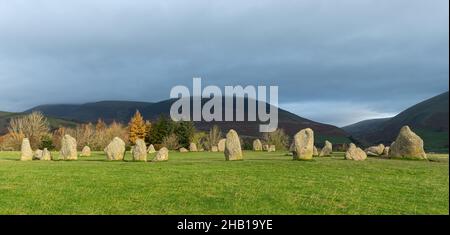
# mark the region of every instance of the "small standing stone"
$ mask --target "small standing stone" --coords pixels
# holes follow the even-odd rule
[[[256,151],[260,151],[264,150],[262,148],[262,144],[260,140],[258,139],[257,139],[253,141],[253,150]]]
[[[132,154],[134,162],[135,161],[147,161],[147,148],[144,140],[140,139],[135,140],[135,144],[132,149],[133,149]]]
[[[232,129],[227,133],[226,138],[225,148],[224,155],[225,153],[225,158],[227,161],[238,160],[243,160],[243,156],[239,137],[236,131]]]
[[[308,128],[307,128],[298,132],[294,137],[294,144],[293,159],[296,160],[311,160],[313,159],[314,139],[314,133],[312,129]]]
[[[153,145],[154,144],[150,144],[148,148],[148,151],[146,152],[151,153],[155,153],[156,151]]]
[[[218,151],[220,152],[224,152],[225,150],[225,145],[226,139],[221,139],[218,143]]]
[[[162,147],[157,153],[155,157],[154,157],[152,161],[155,162],[163,161],[167,161],[169,157],[169,152],[167,148],[166,147]]]
[[[80,156],[85,157],[90,157],[91,155],[91,150],[89,146],[84,146],[83,148]]]
[[[327,140],[326,139],[324,147],[321,150],[319,154],[320,157],[326,156],[330,156],[332,153],[332,143]]]
[[[23,161],[31,161],[33,158],[33,152],[28,138],[23,138],[21,148],[21,155],[20,160]]]
[[[33,160],[41,160],[43,156],[43,151],[39,149],[35,151],[33,158]]]
[[[361,161],[366,159],[367,157],[366,153],[360,148],[356,147],[356,145],[352,143],[351,143],[345,154],[345,159],[350,160]]]
[[[44,148],[42,156],[40,160],[42,160],[47,161],[52,160],[52,156],[50,152],[47,148]]]
[[[64,136],[61,141],[61,149],[60,153],[61,157],[65,160],[77,160],[78,156],[77,149],[77,144],[76,139],[72,137],[69,135],[64,135]]]
[[[190,143],[189,147],[189,151],[192,152],[198,152],[197,145],[194,143]]]
[[[106,152],[107,160],[113,161],[116,160],[123,160],[126,151],[125,142],[121,139],[119,137],[115,137],[110,143],[104,150],[105,154]]]

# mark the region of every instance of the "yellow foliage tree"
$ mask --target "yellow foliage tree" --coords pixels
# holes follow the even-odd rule
[[[129,124],[129,140],[131,144],[135,144],[136,140],[140,139],[144,140],[147,134],[147,126],[140,112],[137,110],[135,114],[132,118]]]

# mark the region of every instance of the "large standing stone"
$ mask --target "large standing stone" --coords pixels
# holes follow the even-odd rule
[[[107,156],[107,160],[122,160],[124,159],[125,151],[126,151],[125,142],[121,139],[119,137],[115,137],[110,143],[104,150]]]
[[[40,160],[42,160],[47,161],[52,160],[52,156],[50,152],[47,148],[44,148],[42,156]]]
[[[257,139],[253,141],[253,150],[256,151],[262,151],[262,144],[260,140],[258,139]]]
[[[219,152],[223,152],[225,151],[225,147],[226,139],[221,139],[218,143],[218,150]]]
[[[232,129],[227,133],[226,137],[225,150],[224,152],[226,161],[227,160],[243,160],[243,156],[239,137],[236,131]]]
[[[380,144],[376,146],[372,146],[366,149],[365,151],[368,156],[380,156],[382,155],[385,148],[386,147],[382,144]]]
[[[389,156],[395,158],[400,158],[421,159],[427,159],[426,154],[423,147],[424,144],[422,139],[417,135],[407,126],[403,126],[400,131],[400,132],[395,141],[391,146],[389,152],[390,150]]]
[[[345,159],[349,160],[353,160],[358,161],[365,160],[367,157],[366,153],[360,148],[356,147],[356,145],[352,143],[351,143],[345,154]]]
[[[80,155],[80,156],[85,157],[90,157],[91,155],[91,150],[89,146],[84,146]]]
[[[155,153],[156,151],[153,145],[154,144],[150,144],[147,151],[149,153]]]
[[[157,153],[155,157],[154,157],[152,161],[156,162],[161,161],[167,161],[169,157],[169,151],[166,147],[162,147]]]
[[[298,132],[294,137],[294,144],[293,159],[296,160],[310,160],[313,158],[314,144],[314,133],[312,129],[308,128],[307,128]]]
[[[134,144],[132,154],[134,162],[135,161],[147,161],[147,148],[144,140],[140,139],[138,139],[135,142],[135,146]]]
[[[41,160],[43,156],[43,151],[39,149],[34,152],[33,160]]]
[[[319,152],[316,146],[313,146],[313,156],[318,156],[319,154]]]
[[[190,143],[189,147],[189,151],[192,152],[198,152],[197,145],[194,143]]]
[[[23,138],[21,148],[21,155],[20,160],[23,161],[29,161],[33,159],[33,152],[28,138]]]
[[[319,154],[320,157],[326,156],[330,156],[332,153],[332,143],[327,140],[326,139],[324,147],[321,150]]]
[[[77,149],[77,144],[76,139],[72,137],[69,135],[64,135],[64,136],[61,141],[61,147],[60,154],[63,160],[77,160],[78,156]]]

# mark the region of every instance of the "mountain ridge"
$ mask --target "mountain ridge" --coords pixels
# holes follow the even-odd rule
[[[135,112],[138,109],[146,120],[156,120],[160,115],[168,116],[170,111],[170,106],[178,99],[169,99],[156,102],[124,101],[105,101],[91,102],[83,104],[62,104],[40,105],[25,111],[27,113],[34,111],[40,111],[49,116],[79,122],[95,122],[100,118],[107,122],[117,121],[123,123],[127,123]],[[298,130],[309,127],[317,132],[318,140],[321,141],[328,139],[337,143],[341,142],[345,143],[349,142],[348,135],[344,130],[332,125],[317,122],[299,116],[283,109],[279,108],[279,128],[283,128],[288,135],[293,136]],[[245,121],[241,122],[236,121],[230,122],[208,122],[203,121],[199,122],[194,122],[197,129],[204,131],[208,130],[214,125],[218,125],[225,131],[232,128],[238,130],[242,136],[256,137],[260,137],[259,128],[260,122]],[[245,117],[247,117],[247,105],[245,105]],[[203,104],[208,99],[202,99]]]
[[[352,137],[366,145],[382,143],[389,144],[395,139],[401,127],[405,125],[409,126],[424,139],[426,150],[431,151],[448,152],[449,115],[449,92],[447,91],[411,106],[392,118],[380,119],[372,119],[361,121],[357,123],[343,127],[344,130],[351,134]]]

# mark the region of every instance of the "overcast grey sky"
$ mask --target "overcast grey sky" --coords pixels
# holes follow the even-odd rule
[[[369,118],[390,116],[417,102],[448,90],[449,64],[448,0],[346,0],[272,1],[262,0],[232,1],[228,0],[212,1],[148,1],[82,0],[62,1],[55,0],[39,1],[0,0],[0,110],[20,111],[43,103],[77,103],[104,100],[124,100],[157,101],[168,98],[173,85],[190,85],[194,76],[203,78],[204,83],[218,85],[279,85],[281,106],[303,117],[340,126]]]

